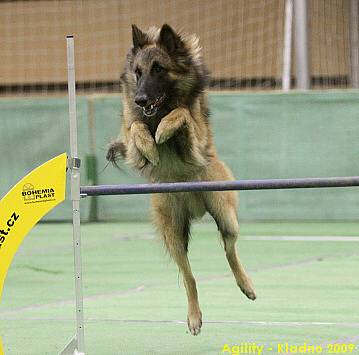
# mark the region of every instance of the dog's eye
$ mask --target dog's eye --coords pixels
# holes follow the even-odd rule
[[[154,63],[153,66],[153,70],[157,73],[159,73],[163,71],[164,69],[160,64],[156,63]]]
[[[136,68],[135,72],[137,80],[142,76],[142,73],[140,69],[138,68]]]

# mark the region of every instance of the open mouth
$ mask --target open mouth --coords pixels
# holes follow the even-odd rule
[[[144,107],[143,108],[143,112],[145,116],[150,117],[155,115],[158,111],[165,99],[165,94],[161,95],[163,96],[158,97],[155,101],[148,105]]]

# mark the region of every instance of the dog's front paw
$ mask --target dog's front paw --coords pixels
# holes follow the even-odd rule
[[[159,163],[159,154],[157,148],[154,146],[148,149],[143,150],[142,154],[143,154],[148,161],[154,166],[157,166]]]
[[[106,156],[106,160],[110,162],[112,162],[116,161],[116,152],[113,146],[110,146],[108,149]]]
[[[157,144],[161,144],[165,142],[173,136],[174,132],[175,131],[169,128],[164,125],[160,126],[162,125],[160,124],[157,129],[155,136],[155,140]]]
[[[192,335],[196,336],[200,333],[202,325],[202,315],[200,311],[198,312],[189,313],[187,319],[188,328]]]
[[[123,158],[125,158],[126,154],[126,148],[124,144],[122,142],[118,141],[112,141],[108,146],[107,154],[106,155],[106,159],[110,162],[115,163],[118,159],[120,155]]]
[[[155,136],[155,140],[157,144],[161,144],[165,142],[169,139],[180,129],[185,125],[186,121],[190,121],[190,114],[188,110],[183,108],[176,108],[163,118],[159,124]]]

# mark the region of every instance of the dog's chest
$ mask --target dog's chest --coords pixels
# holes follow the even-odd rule
[[[171,140],[163,144],[157,146],[159,154],[159,164],[153,168],[153,173],[159,181],[181,181],[189,179],[194,179],[198,171],[198,168],[188,162],[188,155],[186,152],[185,147],[181,146],[175,139],[171,139]]]

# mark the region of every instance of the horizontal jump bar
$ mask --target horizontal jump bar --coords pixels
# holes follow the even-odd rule
[[[243,190],[281,189],[308,188],[348,187],[359,186],[359,176],[351,177],[310,178],[282,179],[246,180],[224,181],[210,181],[188,182],[163,183],[143,184],[102,185],[88,186],[82,186],[80,190],[82,197],[90,196],[111,195],[142,194],[183,192],[208,191]]]

